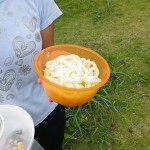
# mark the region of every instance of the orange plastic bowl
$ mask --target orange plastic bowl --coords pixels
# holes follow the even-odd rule
[[[38,53],[35,59],[34,63],[34,67],[37,74],[42,81],[44,90],[49,99],[59,104],[61,104],[65,106],[77,106],[82,105],[86,103],[92,99],[96,93],[101,87],[105,85],[108,80],[110,76],[110,69],[108,64],[104,58],[100,55],[92,50],[89,49],[84,47],[74,45],[64,44],[62,45],[57,45],[49,47],[45,49]],[[60,55],[67,55],[70,54],[75,54],[86,59],[89,59],[97,64],[98,69],[100,70],[100,74],[99,76],[102,80],[98,85],[88,88],[79,89],[73,88],[69,88],[58,85],[50,81],[44,77],[44,73],[43,71],[45,68],[45,63],[49,60],[51,60],[59,56]]]

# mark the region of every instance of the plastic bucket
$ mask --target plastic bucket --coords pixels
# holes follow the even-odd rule
[[[49,47],[45,49],[38,53],[35,59],[34,64],[35,70],[37,74],[42,81],[45,93],[49,98],[51,100],[57,103],[61,104],[65,106],[77,106],[82,105],[86,103],[91,100],[99,89],[106,84],[110,76],[110,69],[108,64],[106,60],[98,53],[94,51],[84,47],[73,45],[63,44],[65,45],[57,45]],[[75,54],[86,59],[90,59],[90,60],[95,62],[100,72],[100,73],[99,77],[103,80],[98,85],[88,88],[77,89],[75,88],[69,88],[58,85],[50,81],[44,77],[44,73],[43,71],[45,68],[45,63],[49,60],[51,60],[61,55],[68,55],[70,54]]]

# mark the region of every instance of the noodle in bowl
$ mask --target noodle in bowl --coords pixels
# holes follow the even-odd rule
[[[90,59],[81,58],[77,55],[76,55],[70,54],[72,55],[61,55],[55,59],[46,62],[46,69],[44,70],[44,74],[45,78],[46,78],[52,82],[56,83],[56,84],[70,88],[88,88],[97,85],[101,80],[99,77],[99,69],[98,69],[96,64],[94,61],[90,61]]]

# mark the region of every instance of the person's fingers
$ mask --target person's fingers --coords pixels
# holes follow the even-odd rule
[[[40,84],[42,84],[42,81],[39,77],[38,82]]]

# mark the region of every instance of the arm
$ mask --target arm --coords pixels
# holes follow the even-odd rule
[[[41,31],[42,45],[42,49],[46,48],[50,46],[53,46],[54,44],[54,23],[52,23],[52,24],[48,26],[48,27]],[[41,84],[42,84],[42,82],[39,78],[38,80],[38,83]]]
[[[42,43],[42,49],[43,49],[50,46],[54,45],[54,23],[53,23],[50,25],[45,29],[41,31]]]
[[[50,25],[45,29],[41,31],[42,43],[42,49],[46,48],[47,47],[55,45],[54,44],[54,23],[53,23]],[[38,78],[38,83],[42,85],[42,81],[39,79]]]

